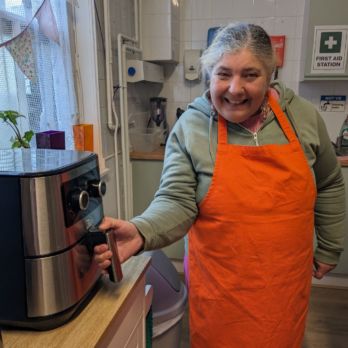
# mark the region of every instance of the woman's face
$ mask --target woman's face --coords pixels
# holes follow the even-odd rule
[[[236,53],[224,54],[220,60],[213,69],[210,84],[211,101],[218,113],[227,120],[235,123],[239,123],[244,121],[257,112],[263,102],[265,96],[268,89],[269,81],[266,70],[260,60],[256,57],[247,49],[243,49]]]

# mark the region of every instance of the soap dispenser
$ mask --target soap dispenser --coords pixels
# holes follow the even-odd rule
[[[200,62],[200,58],[202,51],[199,49],[188,49],[190,50],[185,50],[184,55],[184,73],[185,79],[192,81],[195,80],[200,80],[200,71],[199,66]]]

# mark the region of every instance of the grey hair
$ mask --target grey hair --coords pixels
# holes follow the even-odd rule
[[[218,62],[225,53],[236,53],[243,49],[248,49],[257,57],[264,66],[267,72],[268,79],[270,80],[275,67],[275,55],[271,44],[271,40],[269,36],[263,28],[257,25],[245,23],[232,23],[219,29],[212,43],[203,53],[200,59],[201,67],[202,71],[210,77],[213,69]]]

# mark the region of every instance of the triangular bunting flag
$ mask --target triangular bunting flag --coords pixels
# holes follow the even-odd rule
[[[36,81],[36,73],[33,54],[32,45],[32,40],[29,28],[25,29],[19,36],[12,40],[5,46],[10,53],[17,64],[26,77],[32,81]]]
[[[52,9],[51,5],[50,0],[45,0],[43,4],[36,15],[36,17],[38,21],[40,31],[47,37],[58,44],[59,44],[59,35],[55,18]]]

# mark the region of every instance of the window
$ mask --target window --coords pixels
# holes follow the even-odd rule
[[[0,0],[0,51],[0,110],[14,109],[27,117],[21,119],[21,132],[31,129],[35,132],[50,130],[65,130],[66,149],[73,149],[73,143],[72,124],[76,123],[77,106],[74,89],[68,27],[67,2],[60,0]],[[27,76],[10,53],[8,48],[9,40],[15,38],[12,43],[25,32],[29,33],[31,40],[30,44],[35,71],[34,76]],[[59,44],[50,37],[44,34],[40,25],[39,16],[49,16],[48,12],[41,11],[43,4],[51,6],[59,37]],[[11,146],[9,139],[13,136],[8,126],[0,122],[0,148],[7,148]],[[35,147],[35,138],[31,144]]]

